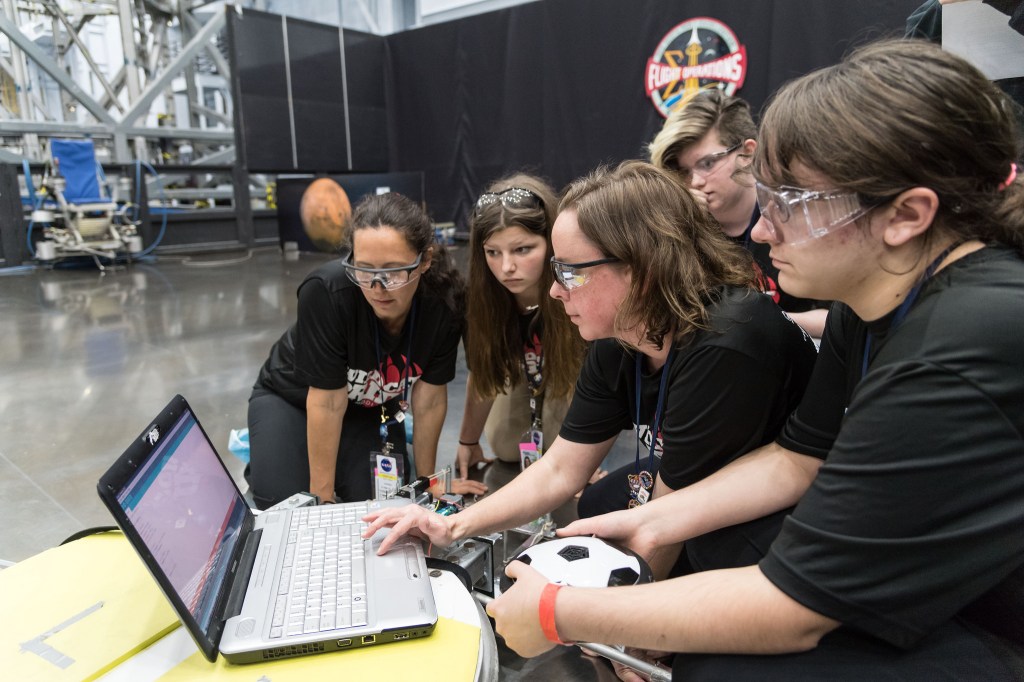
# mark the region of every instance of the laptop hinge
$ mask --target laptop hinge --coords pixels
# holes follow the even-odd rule
[[[239,557],[239,563],[224,610],[224,621],[240,614],[244,601],[263,529],[257,529],[248,534],[242,551]]]

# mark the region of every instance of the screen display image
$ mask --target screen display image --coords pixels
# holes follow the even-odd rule
[[[216,601],[238,543],[246,509],[217,455],[191,413],[185,412],[164,436],[153,454],[118,496],[118,502],[139,533],[173,588],[202,628],[207,631],[212,619]]]

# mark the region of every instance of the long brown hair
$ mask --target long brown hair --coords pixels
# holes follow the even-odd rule
[[[496,201],[475,212],[470,234],[468,325],[466,344],[467,364],[473,376],[473,386],[481,397],[490,398],[523,381],[522,360],[522,339],[519,327],[519,315],[513,295],[493,276],[484,258],[483,244],[492,234],[515,225],[546,239],[546,259],[552,255],[550,232],[554,221],[557,198],[551,187],[540,178],[520,173],[496,180],[486,190],[494,194],[515,187],[527,190],[539,198],[542,204],[535,208],[505,206],[501,201]],[[542,326],[543,364],[541,389],[550,397],[568,398],[571,394],[581,366],[584,344],[560,304],[547,296],[553,277],[550,268],[544,267],[539,284],[539,320]]]
[[[1013,163],[1020,158],[1021,142],[1016,126],[1013,102],[970,63],[924,40],[887,40],[855,50],[839,64],[809,74],[786,85],[776,95],[763,116],[759,149],[755,156],[754,172],[762,181],[775,186],[798,184],[792,169],[797,161],[825,175],[837,189],[858,192],[864,205],[876,204],[911,187],[928,187],[939,196],[939,209],[933,225],[960,240],[975,239],[998,241],[1024,252],[1024,180],[1019,176],[1005,187]]]
[[[616,327],[621,330],[643,329],[645,340],[660,348],[666,334],[671,333],[676,343],[699,328],[706,328],[708,320],[707,305],[714,300],[721,285],[754,286],[751,254],[723,234],[718,223],[692,196],[675,174],[642,161],[626,161],[614,169],[601,168],[572,183],[564,194],[559,210],[575,210],[580,231],[607,256],[616,258],[631,271],[630,287],[616,317]]]

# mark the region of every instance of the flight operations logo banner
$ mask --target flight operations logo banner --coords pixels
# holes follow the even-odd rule
[[[743,85],[747,68],[746,48],[738,40],[735,34],[727,25],[713,18],[700,17],[687,20],[677,25],[666,34],[647,63],[645,75],[645,91],[664,118],[702,89],[719,88],[731,95]]]

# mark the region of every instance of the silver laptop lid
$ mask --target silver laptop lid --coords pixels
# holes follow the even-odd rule
[[[253,515],[184,397],[178,395],[170,402],[99,481],[99,495],[145,563],[207,659],[215,660],[223,626],[222,610],[237,567],[245,537],[253,527]]]

